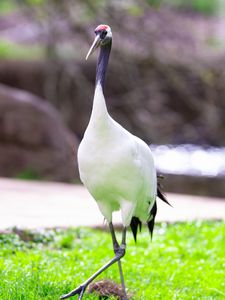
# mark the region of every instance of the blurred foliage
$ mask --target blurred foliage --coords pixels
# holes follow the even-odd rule
[[[174,8],[190,11],[206,14],[211,15],[209,14],[214,14],[218,11],[219,7],[219,2],[216,0],[215,1],[209,0],[146,0],[151,6],[156,7],[160,7],[165,5]]]
[[[146,3],[153,7],[160,7],[165,6],[185,10],[206,14],[214,14],[218,12],[220,3],[219,0],[211,1],[213,0],[145,0]],[[0,14],[9,12],[13,10],[22,6],[31,6],[36,7],[40,6],[45,7],[53,4],[57,6],[61,6],[64,1],[54,0],[44,1],[46,0],[1,0],[0,5]],[[101,9],[106,5],[107,1],[102,0],[94,1],[87,0],[83,1],[76,1],[82,6],[86,13],[82,16],[93,17],[95,14],[97,9]],[[112,6],[117,5],[126,6],[131,15],[139,15],[143,9],[140,5],[140,1],[128,1],[119,3],[118,1],[112,0],[108,1]],[[69,1],[71,6],[75,5],[70,1]]]
[[[25,170],[23,170],[18,174],[14,177],[17,179],[32,180],[40,180],[42,179],[41,176],[34,171],[29,169]]]
[[[69,44],[61,43],[62,35],[60,27],[66,24],[58,24],[65,19],[68,27],[72,34],[78,34],[79,28],[83,30],[82,26],[97,18],[106,19],[113,23],[117,23],[119,16],[119,12],[124,16],[137,17],[143,15],[147,6],[158,8],[165,6],[181,10],[190,11],[206,14],[213,14],[219,11],[219,0],[212,1],[210,0],[134,0],[136,1],[129,0],[125,2],[119,2],[115,0],[108,1],[102,0],[92,1],[88,0],[82,1],[73,1],[67,0],[63,1],[57,0],[51,0],[47,1],[43,0],[2,0],[0,3],[0,14],[4,14],[16,10],[23,11],[24,16],[34,22],[39,28],[42,33],[47,34],[48,38],[41,45],[37,40],[38,46],[24,45],[20,45],[9,42],[5,40],[0,40],[0,58],[31,59],[45,58],[56,59],[63,58],[66,52],[67,59],[72,52],[71,58],[75,56],[79,49],[75,52],[69,47],[74,47],[72,37]],[[83,36],[85,39],[85,34],[83,31]]]
[[[14,9],[15,9],[15,1],[13,0],[1,0],[0,3],[0,14],[6,14],[10,12]]]
[[[34,60],[39,59],[44,57],[44,50],[43,46],[39,45],[31,46],[30,44],[29,46],[20,44],[13,43],[7,40],[0,40],[0,58],[7,59],[15,59],[28,60],[26,59]]]

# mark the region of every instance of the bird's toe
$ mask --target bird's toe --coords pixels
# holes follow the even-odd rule
[[[69,293],[61,296],[60,299],[61,300],[69,298],[75,295],[79,295],[79,296],[78,300],[81,300],[83,297],[83,295],[85,291],[86,287],[85,285],[82,285],[77,288],[73,290]]]

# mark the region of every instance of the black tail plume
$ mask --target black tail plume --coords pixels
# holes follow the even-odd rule
[[[156,200],[149,214],[149,220],[147,223],[148,228],[151,235],[151,239],[153,237],[153,233],[155,222],[155,217],[157,213],[157,207]],[[133,216],[131,220],[130,226],[134,237],[135,242],[136,242],[138,227],[141,232],[142,223],[138,217]],[[160,183],[159,179],[163,178],[162,177],[161,175],[157,175],[157,197],[161,199],[164,202],[171,206],[172,206],[168,201],[166,197],[162,191],[161,183]]]
[[[157,213],[157,206],[156,201],[155,201],[153,206],[150,212],[150,219],[147,223],[149,231],[151,235],[151,239],[153,235],[153,233],[155,222],[155,217]]]
[[[159,180],[159,179],[164,178],[160,175],[157,175],[157,195],[162,201],[166,203],[172,207],[172,206],[168,201],[166,197],[162,191],[162,186]]]
[[[137,234],[138,226],[140,231],[141,231],[142,225],[141,221],[138,219],[140,218],[138,218],[134,216],[135,217],[132,217],[130,225],[134,238],[134,239],[136,243],[136,241]]]

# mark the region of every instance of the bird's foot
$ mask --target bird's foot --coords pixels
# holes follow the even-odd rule
[[[79,296],[78,300],[81,300],[83,297],[83,295],[87,287],[87,285],[80,285],[79,287],[73,290],[69,293],[61,296],[60,299],[60,300],[69,298],[70,297],[77,295],[79,295]]]

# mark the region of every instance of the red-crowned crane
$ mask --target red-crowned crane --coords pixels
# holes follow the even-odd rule
[[[168,203],[164,196],[157,187],[157,177],[152,154],[147,144],[137,137],[130,133],[119,124],[111,118],[107,110],[105,99],[103,94],[105,78],[112,42],[112,35],[111,28],[107,25],[99,25],[95,30],[96,37],[86,57],[86,59],[100,46],[100,52],[97,64],[95,89],[92,112],[90,120],[78,150],[78,162],[80,177],[83,183],[90,193],[95,199],[102,214],[108,223],[111,234],[115,256],[82,284],[74,290],[67,294],[62,296],[61,299],[65,299],[75,295],[79,295],[79,300],[81,300],[87,287],[96,277],[113,264],[118,262],[120,277],[124,295],[124,300],[127,300],[127,297],[121,263],[121,258],[125,255],[126,241],[126,230],[130,225],[136,241],[137,228],[141,228],[142,222],[147,223],[149,230],[152,236],[156,211],[156,198],[157,194],[164,201]],[[123,227],[122,234],[122,242],[120,245],[117,241],[112,221],[112,213],[120,209],[121,213]]]

